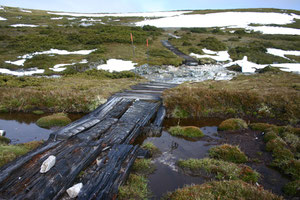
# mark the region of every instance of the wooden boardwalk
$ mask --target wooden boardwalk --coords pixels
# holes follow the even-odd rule
[[[183,58],[184,60],[185,58],[184,64],[188,65],[189,66],[197,66],[198,64],[198,60],[192,57],[185,54],[181,51],[175,47],[167,40],[162,40],[161,42],[163,45],[164,46],[171,51],[177,55]]]
[[[31,152],[2,167],[0,173],[0,199],[69,199],[66,190],[78,182],[82,182],[83,186],[77,199],[112,199],[116,198],[119,186],[124,183],[129,173],[130,168],[141,150],[138,146],[132,145],[137,137],[145,130],[155,129],[161,127],[165,114],[165,110],[162,105],[161,96],[163,90],[176,86],[173,84],[150,82],[132,86],[132,90],[128,90],[114,95],[105,103],[92,112],[82,118],[51,134],[49,138],[42,146]],[[44,174],[40,174],[40,168],[42,164],[50,155],[56,156],[56,162],[54,167]]]

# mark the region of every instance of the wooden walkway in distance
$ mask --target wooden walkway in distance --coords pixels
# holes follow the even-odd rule
[[[31,152],[2,167],[0,173],[0,199],[68,199],[66,192],[68,188],[79,182],[84,183],[77,199],[87,200],[88,199],[112,199],[116,198],[118,191],[118,187],[123,184],[127,177],[131,166],[135,160],[140,150],[138,146],[132,145],[135,140],[141,133],[145,127],[161,127],[165,114],[165,110],[162,104],[161,95],[164,90],[176,86],[175,84],[171,84],[152,82],[132,86],[132,90],[128,90],[114,95],[104,104],[100,106],[95,110],[82,118],[51,134],[49,138],[42,146]],[[56,156],[56,162],[54,167],[44,174],[39,173],[42,163],[51,155]]]

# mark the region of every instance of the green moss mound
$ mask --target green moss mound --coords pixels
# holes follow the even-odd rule
[[[131,174],[128,179],[125,185],[119,187],[119,194],[118,199],[122,200],[135,199],[148,199],[148,198],[150,195],[150,193],[148,189],[147,179],[143,176],[139,175]]]
[[[247,129],[248,127],[247,123],[243,120],[238,118],[232,118],[228,119],[224,121],[219,125],[218,130],[223,131],[231,131]]]
[[[268,129],[276,127],[275,125],[264,123],[252,123],[248,126],[253,130],[260,131],[267,131]]]
[[[285,194],[293,196],[300,196],[300,180],[298,180],[290,182],[283,187],[283,190]]]
[[[152,157],[161,153],[161,152],[154,144],[150,142],[145,142],[147,143],[144,143],[141,147],[144,149],[148,150],[150,153],[151,157]]]
[[[171,127],[167,130],[169,131],[171,135],[176,136],[193,137],[203,137],[204,135],[202,131],[201,132],[200,128],[193,126],[185,126],[183,127],[179,126],[175,126]]]
[[[36,148],[44,142],[38,141],[31,141],[33,142],[23,143],[24,144],[10,145],[0,144],[0,166],[2,166],[12,161],[18,157],[23,155],[32,150]]]
[[[227,200],[237,199],[250,200],[264,199],[265,200],[282,200],[283,198],[277,196],[268,191],[262,189],[253,185],[246,183],[242,181],[236,180],[234,181],[219,181],[209,182],[201,185],[197,185],[189,186],[179,189],[167,195],[166,199],[177,200],[214,200],[218,199]]]
[[[219,146],[214,147],[209,150],[209,155],[211,158],[218,159],[230,162],[239,163],[243,163],[247,162],[248,159],[246,155],[242,152],[238,146],[233,146],[228,144],[224,144]]]
[[[70,123],[71,123],[71,121],[67,116],[66,114],[62,113],[57,113],[52,115],[43,117],[39,119],[36,123],[39,126],[45,128],[49,128],[57,126],[65,126]]]
[[[40,110],[36,110],[32,112],[34,113],[32,114],[40,115],[44,114],[44,111]]]
[[[10,143],[10,139],[3,136],[0,136],[0,144],[9,144]]]
[[[254,183],[257,182],[260,176],[257,172],[253,170],[249,167],[245,165],[239,164],[241,165],[220,160],[205,158],[203,159],[197,159],[179,160],[177,164],[186,174],[192,175],[194,176],[211,175],[215,178],[219,180],[242,180],[246,182]]]

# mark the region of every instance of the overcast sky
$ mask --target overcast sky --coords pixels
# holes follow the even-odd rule
[[[0,0],[0,5],[7,6],[37,9],[57,11],[87,12],[91,13],[110,12],[136,12],[159,11],[177,10],[192,9],[215,9],[238,8],[274,8],[291,9],[300,10],[300,0]]]

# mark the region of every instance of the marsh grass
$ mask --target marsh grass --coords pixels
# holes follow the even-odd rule
[[[201,185],[193,185],[184,187],[173,192],[168,194],[164,199],[177,200],[196,200],[194,199],[201,200],[213,200],[218,199],[227,200],[236,199],[255,200],[259,199],[270,200],[282,200],[283,198],[276,195],[268,191],[251,184],[246,183],[240,180],[231,180],[229,181],[216,181],[205,183]]]
[[[248,127],[247,123],[242,119],[236,118],[231,118],[229,119],[228,119],[222,122],[221,123],[218,127],[218,130],[223,131],[233,131],[247,129]]]
[[[237,163],[244,163],[248,161],[248,159],[244,152],[242,152],[238,146],[233,146],[228,144],[224,144],[219,146],[213,147],[210,149],[209,150],[209,155],[211,158],[218,159],[230,162]]]
[[[269,73],[257,74],[250,76],[241,75],[229,81],[206,81],[199,83],[186,83],[174,88],[164,91],[163,96],[164,104],[167,108],[168,114],[171,114],[175,109],[179,107],[183,110],[188,113],[190,117],[239,117],[244,116],[258,118],[274,118],[288,122],[300,119],[300,92],[293,86],[300,83],[299,75],[285,72],[273,73],[267,72]]]
[[[205,176],[206,174],[212,176],[216,179],[221,180],[242,180],[246,182],[253,183],[257,182],[260,176],[257,172],[253,170],[249,167],[245,165],[238,165],[234,163],[213,159],[205,158],[203,159],[198,159],[178,160],[177,165],[181,168],[182,168],[185,173],[195,176]]]
[[[46,128],[56,127],[60,127],[68,125],[70,122],[71,124],[71,119],[64,113],[58,113],[43,117],[42,117],[38,120],[37,120],[36,124],[41,127]]]
[[[192,138],[196,138],[203,137],[204,135],[200,128],[193,126],[182,126],[184,127],[178,126],[172,126],[174,127],[170,127],[168,130],[169,133],[174,136],[180,136]]]

